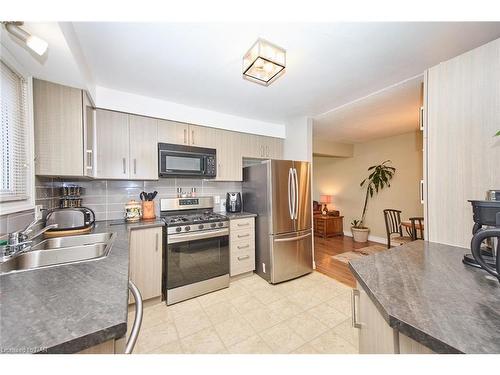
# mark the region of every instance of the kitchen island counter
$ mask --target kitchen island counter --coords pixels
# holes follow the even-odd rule
[[[360,285],[366,292],[389,326],[438,353],[500,353],[500,282],[483,270],[464,265],[461,260],[467,249],[419,240],[374,255],[351,261],[349,266]]]

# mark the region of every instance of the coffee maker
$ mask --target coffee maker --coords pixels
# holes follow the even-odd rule
[[[500,191],[496,190],[489,190],[487,196],[487,200],[470,200],[473,210],[473,217],[474,221],[473,232],[473,237],[471,241],[471,248],[472,254],[466,254],[463,259],[463,263],[469,265],[482,268],[500,280]]]
[[[233,213],[241,212],[242,208],[242,204],[241,195],[239,192],[228,192],[226,196],[226,212]]]

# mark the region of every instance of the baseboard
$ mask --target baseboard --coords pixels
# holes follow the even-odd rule
[[[374,242],[386,245],[387,244],[387,240],[386,238],[370,235],[368,236],[368,240]],[[346,230],[344,230],[344,235],[350,237],[352,237],[352,233],[350,231]]]

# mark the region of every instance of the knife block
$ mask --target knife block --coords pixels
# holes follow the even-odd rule
[[[143,212],[142,219],[145,220],[153,220],[156,218],[155,213],[154,201],[143,201],[142,204],[142,214]]]

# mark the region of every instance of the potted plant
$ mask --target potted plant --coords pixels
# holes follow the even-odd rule
[[[387,160],[379,165],[375,165],[368,168],[369,176],[360,183],[360,187],[366,187],[366,191],[362,215],[360,220],[356,219],[351,222],[351,229],[354,241],[359,242],[368,242],[369,228],[364,226],[364,222],[367,208],[368,200],[370,198],[381,190],[386,187],[390,187],[390,182],[396,170],[394,167],[390,166],[391,160]]]

